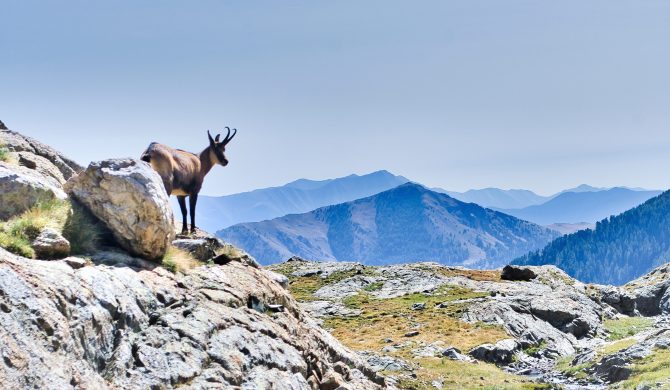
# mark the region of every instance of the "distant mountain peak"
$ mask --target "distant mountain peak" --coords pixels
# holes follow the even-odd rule
[[[397,176],[386,170],[381,170],[361,175],[354,174],[344,177],[321,180],[301,179],[295,180],[283,186],[259,189],[253,191],[220,197],[213,197],[201,196],[199,200],[199,225],[207,231],[216,231],[238,223],[267,220],[285,215],[302,213],[333,204],[337,204],[367,197],[387,190],[410,181],[402,176]],[[177,213],[179,209],[177,202],[173,200],[173,207]]]
[[[242,247],[263,263],[280,262],[292,256],[321,260],[352,260],[375,264],[383,264],[414,261],[436,261],[454,265],[464,265],[480,267],[497,267],[510,258],[523,253],[525,248],[539,248],[558,234],[543,227],[470,203],[463,203],[445,194],[435,192],[416,182],[408,182],[371,196],[344,203],[323,207],[307,213],[295,214],[260,222],[238,224],[216,233],[225,240]]]

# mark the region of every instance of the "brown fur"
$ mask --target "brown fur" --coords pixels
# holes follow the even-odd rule
[[[226,145],[235,136],[230,136],[230,129],[224,141],[218,142],[219,134],[214,141],[209,135],[210,145],[199,154],[195,154],[154,142],[150,144],[141,157],[142,160],[148,162],[161,177],[168,195],[177,195],[183,218],[182,234],[187,232],[187,216],[185,198],[189,197],[191,220],[191,231],[195,232],[195,208],[198,194],[201,190],[204,178],[214,165],[218,164],[225,166],[229,163],[224,154]]]

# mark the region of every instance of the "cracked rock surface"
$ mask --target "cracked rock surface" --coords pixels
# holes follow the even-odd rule
[[[300,309],[284,288],[260,269],[234,260],[223,266],[201,266],[184,275],[176,275],[145,261],[118,262],[116,266],[99,264],[73,268],[67,261],[39,261],[22,258],[0,249],[0,381],[7,388],[65,389],[70,388],[104,389],[111,388],[129,389],[170,388],[186,385],[190,388],[273,389],[371,389],[380,388],[383,381],[355,354],[344,347]],[[285,310],[277,312],[262,311],[270,305],[282,305]]]

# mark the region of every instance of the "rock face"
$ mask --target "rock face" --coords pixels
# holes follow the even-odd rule
[[[202,266],[185,275],[177,276],[140,259],[128,258],[126,266],[120,259],[127,255],[117,254],[113,266],[100,264],[73,269],[67,261],[39,261],[20,258],[0,249],[0,343],[4,360],[0,364],[0,383],[7,388],[29,388],[60,389],[67,388],[124,389],[173,388],[186,385],[193,389],[229,388],[250,389],[378,389],[383,382],[358,356],[345,348],[301,310],[290,295],[260,269],[235,261],[222,266]],[[283,310],[262,311],[279,304]]]
[[[118,243],[131,253],[150,259],[157,259],[165,254],[170,243],[174,237],[173,216],[168,197],[159,175],[147,163],[133,159],[113,159],[93,163],[83,172],[66,183],[66,190],[84,205],[97,217],[109,227]]]
[[[2,144],[11,152],[15,154],[15,158],[20,164],[37,171],[50,177],[62,184],[77,173],[83,170],[81,166],[49,146],[42,143],[34,139],[13,131],[0,128],[0,144]]]
[[[50,200],[55,198],[64,199],[67,197],[56,181],[51,181],[38,173],[27,168],[8,164],[0,162],[0,219],[7,219],[19,214],[29,209],[39,202]]]

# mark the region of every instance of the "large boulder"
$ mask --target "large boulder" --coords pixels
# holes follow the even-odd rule
[[[7,219],[19,214],[29,209],[40,202],[51,200],[56,198],[61,199],[67,199],[66,195],[57,182],[49,179],[27,168],[0,162],[0,219]]]
[[[168,197],[160,177],[147,163],[134,159],[112,159],[91,163],[86,170],[66,183],[66,190],[108,226],[118,243],[132,254],[149,259],[160,259],[166,252],[174,236],[173,216]]]

